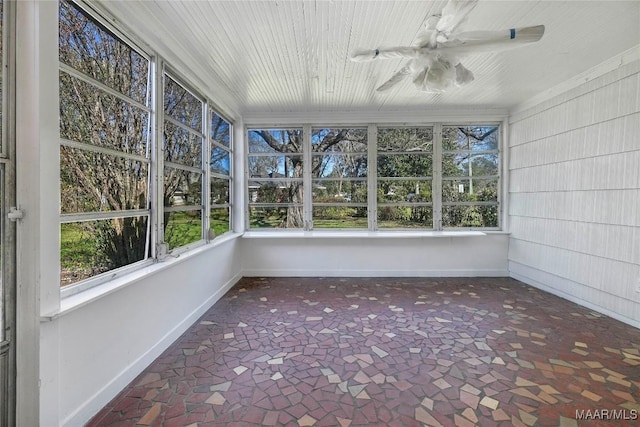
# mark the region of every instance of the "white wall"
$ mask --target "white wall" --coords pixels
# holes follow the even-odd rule
[[[260,236],[242,237],[240,248],[243,258],[243,276],[314,276],[377,277],[394,276],[399,277],[424,276],[507,276],[508,235],[504,234],[494,234],[483,236],[455,237],[330,237],[275,237]]]
[[[59,140],[57,46],[58,20],[57,1],[24,0],[16,3],[17,16],[16,35],[16,89],[17,205],[24,210],[24,219],[18,222],[17,261],[18,314],[17,325],[17,425],[29,427],[79,426],[84,424],[145,368],[239,279],[242,268],[237,235],[232,235],[163,263],[144,268],[149,274],[140,277],[141,270],[129,275],[136,280],[128,283],[125,275],[120,279],[122,286],[84,303],[74,306],[60,296],[59,273]],[[234,218],[236,224],[242,224],[242,219]]]
[[[512,115],[510,119],[510,193],[509,216],[511,236],[509,254],[509,269],[513,277],[615,317],[636,326],[640,326],[640,72],[639,47],[633,54],[633,61],[624,65],[620,58],[610,62],[609,71],[596,77],[586,74],[578,85],[543,102]]]
[[[158,272],[51,320],[43,322],[41,329],[41,426],[45,427],[62,425],[77,426],[84,424],[104,406],[172,343],[229,289],[239,278],[240,269],[237,239],[232,239],[200,251],[182,260],[175,260],[171,266],[161,266]]]

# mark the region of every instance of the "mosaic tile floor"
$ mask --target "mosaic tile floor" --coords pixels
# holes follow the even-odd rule
[[[318,278],[244,278],[90,422],[89,426],[363,426],[603,426],[640,425],[640,330],[507,278],[442,279]]]

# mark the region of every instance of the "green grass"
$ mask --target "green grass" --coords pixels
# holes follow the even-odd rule
[[[172,212],[165,229],[165,240],[169,245],[170,249],[182,246],[201,240],[202,236],[201,226],[200,211],[195,214],[187,212]]]
[[[344,217],[346,218],[330,219],[314,219],[313,222],[314,229],[331,229],[364,228],[368,228],[368,222],[367,218],[357,217]]]
[[[70,224],[61,224],[61,246],[60,250],[61,264],[62,269],[87,268],[92,268],[97,250],[95,237],[87,228],[87,227],[77,223]]]
[[[212,209],[210,215],[210,229],[215,232],[215,236],[219,236],[229,231],[230,222],[229,219],[229,213],[228,209],[224,208],[225,209]]]
[[[87,223],[71,223],[69,224],[61,224],[60,231],[60,261],[61,265],[60,278],[60,285],[65,286],[90,277],[108,269],[99,260],[104,259],[99,256],[96,238]]]

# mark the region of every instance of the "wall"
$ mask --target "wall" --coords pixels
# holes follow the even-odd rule
[[[327,276],[378,277],[393,276],[397,277],[422,276],[507,276],[508,235],[504,234],[450,237],[427,236],[423,237],[357,237],[348,233],[343,237],[321,237],[320,231],[313,237],[261,236],[259,232],[249,233],[242,238],[240,246],[244,262],[243,276]]]
[[[230,239],[166,266],[160,266],[158,271],[87,304],[42,323],[41,332],[41,414],[40,425],[44,427],[63,425],[76,426],[84,424],[104,406],[172,343],[230,288],[240,278],[236,239]]]
[[[17,204],[24,212],[24,218],[17,223],[17,350],[18,356],[16,426],[82,426],[146,367],[240,278],[241,259],[238,255],[238,234],[233,234],[161,264],[155,264],[95,288],[92,299],[75,304],[60,296],[59,227],[59,119],[58,92],[57,47],[58,19],[57,1],[24,0],[16,3],[16,102],[16,174]],[[84,298],[92,292],[83,292],[72,298]],[[233,222],[240,225],[243,220],[236,215]],[[241,189],[241,179],[233,185]],[[234,167],[243,164],[241,156]]]
[[[596,77],[587,73],[569,90],[512,115],[510,119],[510,198],[509,211],[510,229],[509,270],[513,277],[612,316],[633,325],[640,326],[640,59],[640,47],[631,52],[632,61],[627,61],[630,55],[615,59],[603,67],[609,71]]]

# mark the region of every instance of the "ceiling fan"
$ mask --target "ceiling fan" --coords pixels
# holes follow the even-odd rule
[[[449,0],[440,14],[430,16],[410,46],[393,47],[354,51],[350,57],[352,61],[359,62],[370,61],[379,59],[408,58],[408,62],[386,82],[375,90],[380,91],[387,91],[410,75],[419,90],[434,93],[441,93],[453,86],[462,86],[474,80],[473,73],[462,65],[459,59],[467,55],[498,51],[536,42],[542,38],[545,29],[544,25],[516,28],[500,31],[481,31],[459,32],[470,12],[477,6],[478,0]]]

